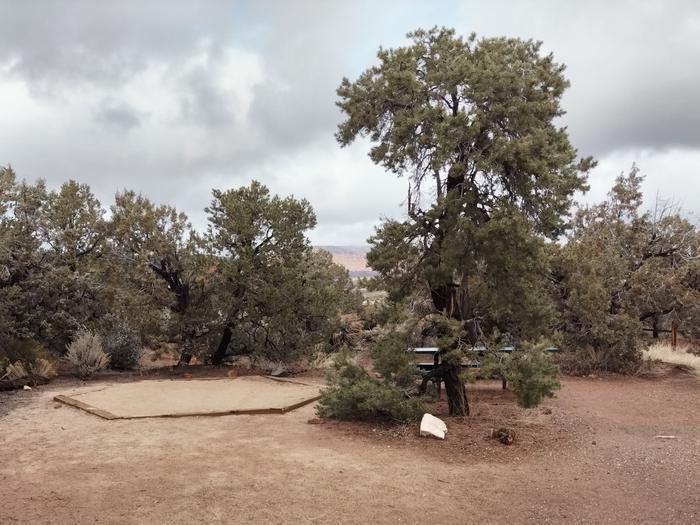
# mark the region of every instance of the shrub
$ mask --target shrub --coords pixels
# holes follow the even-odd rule
[[[57,374],[56,369],[53,363],[47,359],[40,358],[32,368],[31,371],[35,374],[48,379],[55,377]]]
[[[18,362],[27,372],[41,359],[46,359],[48,356],[46,350],[43,346],[31,339],[17,339],[11,338],[4,341],[0,346],[0,377],[6,375],[8,370],[11,365],[17,366]],[[12,374],[16,374],[20,370],[14,370]]]
[[[414,354],[407,352],[406,337],[398,333],[391,333],[378,340],[372,352],[372,357],[374,365],[374,369],[386,380],[400,387],[405,388],[410,387],[419,375],[415,362]]]
[[[553,397],[555,390],[561,387],[557,378],[558,368],[550,362],[544,350],[546,344],[524,345],[523,350],[517,351],[504,363],[503,376],[508,381],[510,389],[516,394],[518,404],[525,408],[532,408],[538,405],[544,397]]]
[[[25,378],[30,374],[26,366],[20,361],[17,361],[9,364],[5,369],[4,375],[0,376],[0,379],[5,379],[12,380]]]
[[[356,348],[360,347],[363,339],[364,323],[355,313],[341,315],[338,327],[332,338],[332,346],[336,348],[348,347],[351,348]]]
[[[110,362],[110,357],[104,351],[101,337],[91,332],[80,332],[74,341],[67,346],[67,350],[66,357],[69,362],[76,367],[77,376],[82,379],[86,379],[90,377],[95,373],[107,367]]]
[[[425,410],[422,401],[418,398],[409,397],[404,390],[387,381],[380,381],[371,377],[365,370],[349,358],[347,354],[342,354],[336,358],[334,365],[335,372],[329,379],[329,386],[322,391],[317,410],[320,417],[355,420],[382,419],[400,421],[417,420]]]
[[[105,349],[110,358],[110,366],[115,369],[126,370],[132,369],[136,367],[142,354],[141,341],[138,333],[134,330],[125,322],[116,318],[104,335],[104,343]]]

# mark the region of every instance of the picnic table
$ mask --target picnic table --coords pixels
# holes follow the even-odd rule
[[[407,349],[413,352],[417,356],[432,356],[432,361],[420,361],[416,363],[417,368],[422,371],[429,371],[437,368],[440,364],[440,351],[438,347],[417,347]],[[481,364],[477,359],[471,359],[467,358],[462,360],[461,366],[464,368],[480,368]],[[483,345],[475,345],[469,351],[482,358],[489,350]],[[500,353],[511,354],[517,349],[513,346],[504,346],[496,351]],[[436,379],[436,391],[439,400],[441,392],[441,381]],[[549,347],[544,350],[550,353],[555,353],[561,350],[556,347]],[[505,378],[503,381],[503,389],[507,388]]]

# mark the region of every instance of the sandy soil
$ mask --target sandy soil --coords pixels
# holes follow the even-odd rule
[[[700,523],[700,383],[695,376],[679,375],[652,379],[633,378],[567,379],[557,398],[530,412],[514,407],[509,394],[500,392],[498,384],[481,382],[471,390],[474,416],[465,420],[447,419],[449,434],[444,442],[417,437],[416,428],[344,423],[315,424],[312,404],[283,415],[232,416],[108,421],[52,401],[54,395],[70,391],[76,384],[56,382],[31,392],[0,394],[0,523],[441,523]],[[488,427],[500,424],[514,427],[519,439],[509,448],[487,438]],[[677,439],[657,439],[656,435],[674,435]]]

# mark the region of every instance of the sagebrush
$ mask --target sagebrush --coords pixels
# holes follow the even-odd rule
[[[67,347],[66,359],[75,367],[76,373],[81,379],[85,379],[89,378],[97,372],[104,369],[109,366],[110,360],[109,355],[104,352],[102,338],[98,335],[92,332],[80,332],[75,339]]]

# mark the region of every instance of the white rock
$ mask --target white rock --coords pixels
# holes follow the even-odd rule
[[[23,390],[27,390],[31,391],[33,389],[27,385],[24,385],[23,388]]]
[[[425,413],[421,421],[420,428],[420,436],[433,436],[443,440],[447,432],[447,425],[440,419],[427,413]]]

